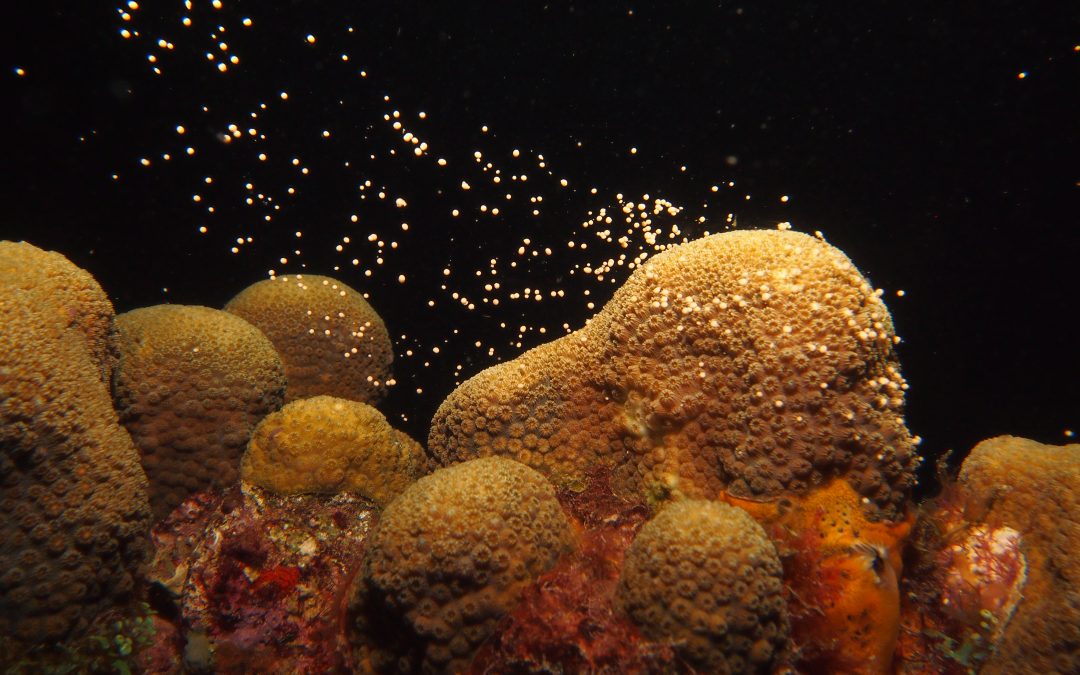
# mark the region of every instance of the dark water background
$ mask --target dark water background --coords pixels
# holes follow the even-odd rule
[[[335,276],[366,292],[404,348],[443,346],[439,359],[398,359],[398,387],[384,408],[392,421],[424,440],[431,412],[456,381],[494,362],[472,340],[501,344],[498,357],[514,356],[499,322],[580,326],[589,313],[582,303],[512,304],[471,313],[445,302],[430,310],[444,265],[473,270],[528,236],[563,243],[591,210],[617,193],[661,195],[697,214],[707,200],[711,232],[732,212],[741,226],[773,226],[782,220],[807,233],[819,229],[885,291],[900,336],[900,362],[911,386],[907,419],[931,460],[952,448],[962,455],[978,440],[1007,432],[1059,444],[1080,428],[1080,270],[1080,3],[999,1],[973,3],[483,2],[461,3],[225,2],[221,11],[201,2],[188,13],[181,2],[145,2],[126,23],[114,3],[20,3],[6,22],[3,44],[3,197],[0,201],[0,238],[23,239],[63,253],[96,276],[122,311],[163,301],[218,306],[271,269],[330,273],[343,257],[333,250],[343,234],[360,241],[372,230],[403,242],[371,280],[348,267]],[[507,165],[510,150],[542,154],[554,173],[547,178],[531,164],[529,191],[546,196],[541,220],[507,206],[505,216],[450,219],[448,209],[464,203],[458,184],[467,177],[474,187],[467,204],[496,203],[504,188],[482,183],[471,153],[477,148]],[[395,108],[452,164],[445,171],[408,154],[382,117]],[[578,260],[565,251],[530,266],[523,282],[576,290],[584,283],[566,272]],[[229,121],[243,126],[259,101],[270,106],[254,124],[269,138],[260,144],[221,144],[218,134]],[[240,64],[223,75],[204,59],[219,21]],[[408,209],[358,200],[357,183],[366,177],[408,200]],[[284,207],[242,203],[248,180]],[[304,229],[303,267],[276,263],[296,246],[296,229]],[[284,160],[300,156],[312,175],[301,179]],[[231,239],[254,233],[255,242],[232,254]],[[597,307],[615,287],[593,285]],[[139,27],[140,39],[120,38],[124,26]],[[153,48],[158,36],[174,42],[173,51]],[[159,54],[160,76],[150,71],[149,53]],[[552,338],[532,332],[525,347]],[[244,15],[255,20],[249,31],[236,27]],[[354,232],[346,222],[352,212],[362,216]],[[373,253],[357,244],[345,258]],[[252,159],[262,148],[272,161]]]

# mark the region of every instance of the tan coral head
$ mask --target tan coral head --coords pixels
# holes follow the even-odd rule
[[[255,430],[241,462],[241,476],[243,480],[279,494],[334,494],[345,492],[361,495],[381,505],[385,505],[425,472],[426,458],[420,445],[403,433],[392,428],[383,415],[367,404],[328,396],[318,396],[293,402],[264,419]]]
[[[264,332],[284,360],[288,382],[286,402],[319,395],[330,395],[373,404],[381,400],[392,383],[391,370],[393,351],[388,331],[383,321],[361,293],[336,279],[317,275],[287,275],[256,283],[243,290],[227,303],[224,309],[245,319]]]
[[[790,231],[737,231],[711,236],[667,250],[636,270],[585,328],[484,371],[464,383],[443,402],[433,420],[428,446],[433,454],[446,465],[482,455],[506,455],[532,466],[562,484],[577,484],[591,466],[612,467],[615,492],[633,501],[656,501],[680,494],[692,498],[714,498],[725,493],[766,500],[806,492],[842,477],[864,498],[866,509],[886,518],[903,518],[919,458],[902,417],[905,386],[894,350],[895,337],[889,313],[876,291],[842,252],[819,239]]]

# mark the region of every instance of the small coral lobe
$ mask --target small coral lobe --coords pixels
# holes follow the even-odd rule
[[[574,547],[573,531],[550,483],[537,472],[517,462],[502,458],[483,458],[442,469],[418,480],[387,506],[367,542],[362,566],[353,584],[349,607],[350,634],[358,666],[364,672],[456,672],[466,668],[480,645],[490,636],[501,619],[517,605],[524,589]]]
[[[317,396],[292,402],[262,420],[254,431],[241,461],[240,474],[243,480],[280,494],[335,494],[343,491],[362,496],[383,507],[427,470],[427,458],[422,447],[405,434],[392,428],[383,415],[369,404],[327,396]]]
[[[339,280],[319,275],[292,275],[258,282],[243,290],[227,303],[224,309],[248,321],[265,333],[283,359],[288,380],[286,402],[314,396],[326,395],[374,404],[378,403],[386,394],[393,356],[392,344],[384,322],[361,294]]]
[[[161,519],[192,492],[231,485],[237,480],[241,456],[256,425],[268,414],[281,407],[286,383],[284,366],[269,340],[255,327],[228,312],[198,306],[163,305],[133,310],[117,317],[119,361],[112,391],[120,419],[139,448],[142,464],[151,483],[151,502],[156,518]]]
[[[947,481],[941,496],[923,505],[923,514],[912,548],[913,567],[903,581],[905,605],[904,634],[900,647],[908,673],[953,672],[1009,673],[1080,672],[1080,563],[1080,524],[1076,518],[1080,488],[1080,445],[1051,446],[1018,437],[1002,436],[978,443],[965,460],[955,481]]]
[[[782,567],[775,548],[759,524],[745,511],[721,502],[701,500],[677,500],[666,506],[640,530],[628,549],[615,594],[616,605],[651,639],[672,644],[677,655],[695,669],[707,672],[746,673],[768,673],[785,660],[789,637],[789,624],[782,589]]]

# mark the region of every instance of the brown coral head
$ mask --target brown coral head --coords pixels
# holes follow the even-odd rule
[[[705,672],[744,673],[770,673],[788,646],[789,624],[782,589],[782,567],[775,548],[757,522],[745,511],[720,502],[698,500],[674,501],[642,528],[628,550],[616,595],[617,603],[650,639],[673,645],[676,652],[692,666]]]
[[[887,519],[904,514],[919,460],[902,416],[906,386],[894,350],[895,337],[889,312],[872,286],[841,251],[814,237],[787,231],[736,231],[712,236],[667,250],[636,270],[585,328],[484,371],[463,383],[442,403],[432,422],[428,448],[444,464],[487,455],[507,456],[532,466],[562,485],[580,484],[591,467],[610,467],[616,493],[632,501],[662,501],[675,496],[716,499],[725,492],[759,500],[803,494],[835,478],[845,478],[865,499],[866,508]]]
[[[287,275],[255,283],[242,291],[226,304],[225,310],[247,320],[264,332],[284,360],[288,381],[286,402],[319,395],[329,395],[374,404],[381,400],[392,383],[391,370],[393,351],[388,331],[383,321],[361,293],[333,278],[316,275]]]
[[[332,494],[347,492],[360,495],[380,505],[385,505],[426,471],[427,459],[421,446],[403,433],[393,429],[382,414],[368,404],[329,396],[319,396],[292,402],[263,419],[255,429],[241,463],[241,477],[246,481],[279,494]]]
[[[553,486],[537,472],[517,462],[501,458],[484,458],[442,469],[417,481],[390,504],[369,538],[362,568],[354,582],[349,608],[351,635],[358,662],[366,672],[457,672],[467,666],[478,647],[491,635],[498,621],[517,604],[524,589],[574,545],[569,521],[557,501]]]
[[[139,449],[143,466],[151,483],[151,503],[156,519],[162,519],[189,495],[197,491],[229,486],[237,480],[241,455],[256,424],[267,414],[281,407],[286,383],[283,363],[268,339],[256,328],[241,318],[220,310],[200,306],[160,305],[133,310],[117,316],[119,363],[114,379],[113,394],[119,417]]]

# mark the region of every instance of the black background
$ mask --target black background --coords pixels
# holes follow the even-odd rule
[[[457,187],[476,147],[505,158],[512,147],[544,155],[556,172],[546,183],[543,229],[559,242],[602,200],[584,191],[661,194],[677,203],[700,208],[713,184],[736,180],[709,204],[713,232],[731,210],[741,226],[770,226],[787,219],[800,231],[823,230],[886,294],[902,343],[900,357],[910,385],[908,421],[930,459],[1004,432],[1061,444],[1067,429],[1080,430],[1080,355],[1077,310],[1080,204],[1080,3],[1002,2],[495,3],[227,2],[219,14],[196,2],[197,24],[251,15],[254,28],[228,32],[242,65],[223,76],[206,63],[207,28],[179,29],[182,2],[145,2],[127,24],[108,3],[22,3],[7,25],[4,47],[3,197],[0,204],[0,238],[23,239],[63,253],[98,277],[120,311],[164,301],[219,306],[247,284],[263,277],[302,226],[305,271],[329,273],[347,213],[362,213],[357,239],[370,230],[391,233],[406,218],[415,232],[383,272],[368,280],[348,268],[339,277],[370,295],[394,334],[408,333],[407,344],[443,344],[447,359],[427,367],[399,357],[397,390],[384,407],[391,418],[422,440],[433,409],[454,384],[453,363],[465,377],[493,361],[465,344],[502,335],[491,322],[549,312],[548,323],[579,326],[588,314],[580,304],[509,309],[482,319],[453,307],[431,312],[424,306],[447,259],[463,270],[538,228],[521,213],[452,224],[445,213],[461,199]],[[270,226],[240,204],[236,184],[251,180],[277,194],[297,181],[282,162],[261,164],[216,139],[225,122],[239,122],[258,100],[272,105],[258,125],[272,156],[297,153],[313,172]],[[419,128],[456,168],[440,172],[427,160],[385,154],[402,146],[381,118],[390,109],[431,115]],[[356,177],[371,176],[408,200],[407,217],[387,205],[357,202]],[[196,144],[197,157],[139,167],[137,158]],[[212,218],[190,198],[210,172],[216,180],[206,199],[220,205]],[[562,258],[531,270],[573,288]],[[236,256],[228,251],[231,238],[255,231],[255,243]],[[176,41],[173,52],[151,49],[158,33]],[[150,73],[148,52],[160,53],[163,76]],[[141,38],[124,41],[117,32],[126,25],[139,27]],[[273,105],[280,89],[290,91],[289,106]],[[571,190],[552,187],[560,174],[571,177]],[[321,128],[334,129],[333,143],[317,136]],[[182,140],[172,131],[179,121],[189,129]],[[416,282],[395,284],[399,270]],[[524,346],[547,339],[532,333]]]

